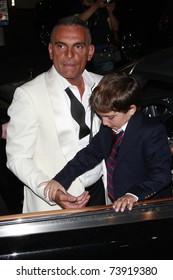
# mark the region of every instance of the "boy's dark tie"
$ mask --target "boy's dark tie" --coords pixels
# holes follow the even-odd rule
[[[80,139],[90,134],[90,130],[88,126],[86,125],[85,120],[85,110],[82,104],[75,96],[72,91],[68,88],[65,89],[65,90],[71,101],[71,114],[74,119],[79,125],[80,128],[79,133],[79,139]]]
[[[113,173],[114,171],[117,158],[119,147],[120,146],[123,135],[123,130],[117,134],[113,132],[113,136],[114,138],[113,140],[113,144],[112,148],[111,153],[108,158],[106,163],[107,169],[107,188],[108,194],[111,200],[113,201],[115,200],[113,188]]]

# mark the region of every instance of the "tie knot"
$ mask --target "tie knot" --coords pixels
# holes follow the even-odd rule
[[[114,143],[118,144],[121,140],[123,136],[124,132],[122,129],[121,131],[117,133],[118,132],[113,131],[113,143]]]
[[[115,141],[117,141],[115,140],[123,136],[124,132],[123,130],[118,131],[120,132],[112,131],[113,132],[112,136],[114,140]]]

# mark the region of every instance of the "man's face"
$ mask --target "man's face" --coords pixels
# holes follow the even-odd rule
[[[72,79],[78,79],[83,72],[86,66],[87,61],[91,60],[94,52],[94,45],[89,45],[88,40],[88,34],[86,30],[81,26],[76,26],[60,25],[55,29],[52,37],[52,41],[49,45],[49,53],[50,57],[53,61],[55,67],[58,73],[65,78],[70,81]]]

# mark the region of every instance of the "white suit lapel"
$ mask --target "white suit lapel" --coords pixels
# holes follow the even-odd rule
[[[73,126],[70,110],[64,91],[59,82],[56,76],[56,73],[53,67],[49,73],[49,79],[47,79],[47,86],[50,97],[52,107],[54,114],[55,123],[57,131],[58,139],[62,152],[68,161],[72,158],[73,158],[76,153],[77,149],[77,145],[75,139],[75,132]]]

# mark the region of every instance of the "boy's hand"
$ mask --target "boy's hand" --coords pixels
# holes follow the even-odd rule
[[[51,180],[46,182],[41,183],[38,187],[45,186],[44,189],[44,196],[47,197],[48,195],[49,200],[53,201],[57,204],[66,209],[69,208],[80,208],[85,207],[88,202],[90,198],[89,192],[85,191],[80,195],[76,197],[67,192],[63,186],[61,184],[54,180]]]
[[[134,195],[128,194],[125,195],[119,198],[115,201],[114,200],[113,207],[116,212],[122,211],[120,212],[124,212],[124,211],[126,207],[130,210],[132,210],[134,204],[137,200],[137,199]]]

